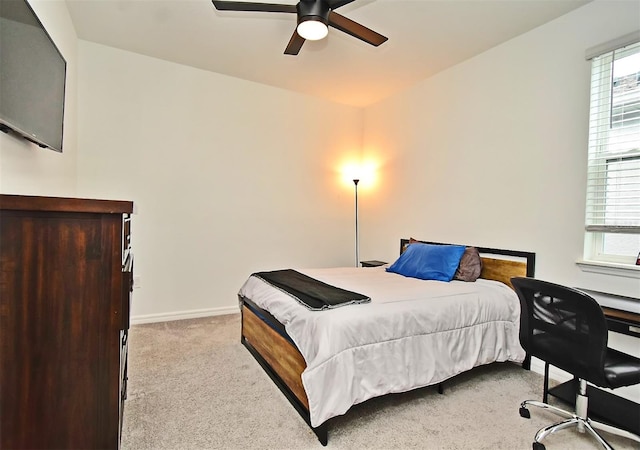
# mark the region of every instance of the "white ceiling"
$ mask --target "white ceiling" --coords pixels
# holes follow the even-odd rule
[[[331,27],[327,38],[321,41],[306,41],[297,57],[282,54],[296,25],[296,14],[216,11],[210,0],[66,0],[78,38],[211,71],[307,94],[354,106],[366,106],[414,84],[421,80],[562,15],[587,3],[592,0],[356,0],[336,11],[388,37],[389,41],[376,48]],[[265,3],[295,4],[296,0],[266,0]]]

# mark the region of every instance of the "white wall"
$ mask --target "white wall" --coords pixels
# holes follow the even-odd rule
[[[140,288],[134,290],[132,314],[137,321],[237,311],[237,291],[252,271],[298,266],[302,267],[352,265],[353,190],[341,182],[339,171],[346,159],[361,151],[362,111],[277,89],[88,42],[79,41],[79,166],[78,191],[83,196],[134,200],[138,211],[133,220],[134,273],[140,277]]]
[[[410,89],[365,109],[364,155],[379,165],[380,177],[375,199],[362,206],[362,258],[394,260],[398,253],[398,239],[404,237],[516,249],[537,252],[536,277],[558,283],[637,297],[640,293],[640,279],[582,272],[574,262],[582,256],[583,246],[590,63],[585,60],[585,50],[640,28],[640,3],[633,1],[602,1],[598,0],[426,80]],[[611,333],[610,345],[640,355],[637,339]],[[639,401],[640,389],[635,386],[623,393]]]
[[[67,70],[65,100],[63,154],[42,148],[12,134],[0,133],[0,192],[6,194],[50,195],[55,196],[74,196],[76,187],[77,126],[77,39],[73,25],[65,3],[42,0],[28,1],[67,62]]]
[[[363,258],[394,259],[398,252],[396,240],[411,235],[418,238],[533,251],[537,254],[537,277],[566,284],[632,296],[640,294],[640,280],[581,272],[574,262],[582,256],[583,243],[590,63],[584,59],[586,49],[640,28],[640,2],[596,1],[426,80],[413,88],[365,109],[365,155],[380,164],[380,188],[375,200],[362,206]]]

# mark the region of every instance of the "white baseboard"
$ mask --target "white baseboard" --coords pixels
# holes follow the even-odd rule
[[[554,366],[550,365],[549,374],[550,379],[561,383],[569,380],[573,378],[572,375]],[[531,358],[531,371],[544,375],[544,368],[545,364],[542,360],[535,358]]]
[[[231,307],[215,308],[206,309],[183,311],[178,311],[167,313],[165,313],[131,316],[131,324],[133,325],[149,323],[162,322],[180,320],[197,318],[221,315],[234,314],[239,313],[239,306],[235,306]]]

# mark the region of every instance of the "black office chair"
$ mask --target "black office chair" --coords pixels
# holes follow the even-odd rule
[[[545,361],[545,381],[543,402],[528,400],[521,403],[520,412],[521,417],[530,418],[530,413],[526,406],[534,406],[546,409],[566,419],[541,429],[536,433],[533,445],[533,450],[545,450],[544,445],[540,441],[550,434],[565,428],[577,427],[580,432],[588,431],[606,449],[613,449],[594,428],[639,441],[639,435],[590,419],[587,415],[588,404],[587,391],[587,381],[597,386],[611,389],[640,383],[640,359],[607,347],[608,331],[603,311],[597,302],[590,296],[577,290],[532,278],[514,277],[511,281],[520,300],[521,312],[520,342],[527,353]],[[579,390],[576,395],[576,412],[570,412],[548,404],[546,398],[548,387],[548,363],[574,375],[578,382]]]

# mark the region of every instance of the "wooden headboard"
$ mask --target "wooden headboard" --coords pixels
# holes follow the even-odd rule
[[[510,281],[512,277],[533,277],[535,272],[535,253],[522,251],[490,248],[476,246],[480,254],[482,261],[482,269],[480,278],[499,281],[513,288]],[[400,254],[403,253],[410,241],[411,240],[402,238],[400,242]],[[419,240],[416,242],[438,245],[452,245],[443,243]]]

